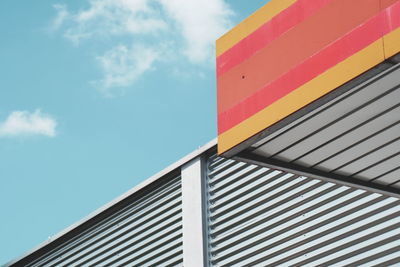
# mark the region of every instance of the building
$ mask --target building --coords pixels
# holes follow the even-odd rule
[[[400,119],[400,69],[400,0],[285,0],[270,2],[222,37],[217,42],[218,118],[218,152],[226,157],[266,164],[300,174],[323,176],[398,193],[400,184],[400,132],[398,126]]]
[[[273,0],[217,41],[218,109],[219,134],[218,138],[169,167],[87,217],[6,266],[298,266],[400,266],[400,0]]]
[[[321,265],[348,266],[391,266],[400,263],[399,239],[400,235],[400,198],[392,193],[319,178],[302,176],[261,166],[218,157],[216,153],[216,141],[212,141],[97,211],[88,217],[55,236],[30,252],[5,266],[259,266],[312,266]]]

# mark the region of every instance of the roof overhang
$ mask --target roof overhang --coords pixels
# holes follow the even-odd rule
[[[326,177],[370,187],[374,187],[399,194],[400,178],[400,54],[400,0],[333,0],[309,1],[305,0],[283,1],[273,0],[235,28],[217,41],[218,117],[218,149],[220,155],[282,168],[294,172]]]

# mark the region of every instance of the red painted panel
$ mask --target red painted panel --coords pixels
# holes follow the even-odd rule
[[[297,2],[273,18],[251,34],[223,54],[217,58],[217,76],[220,76],[248,58],[277,38],[313,14],[326,5],[335,0],[314,0],[310,6],[310,0],[298,0]]]
[[[233,68],[218,78],[218,114],[226,111],[264,87],[307,59],[319,51],[378,13],[380,8],[380,0],[336,0],[321,9],[315,14],[293,28],[271,43],[251,57],[239,65]]]
[[[381,10],[385,9],[390,6],[397,2],[399,2],[399,0],[381,0]]]
[[[261,90],[247,98],[233,108],[219,114],[218,119],[218,132],[220,134],[231,128],[291,92],[352,55],[375,41],[380,39],[383,35],[389,33],[383,31],[387,13],[383,11],[359,27],[358,27],[323,50],[309,58],[304,62],[295,67],[274,81],[268,84]]]
[[[400,0],[392,1],[394,0],[384,0],[382,1],[391,2],[396,2],[396,3],[386,8],[386,12],[385,10],[386,16],[386,31],[392,31],[400,27]]]

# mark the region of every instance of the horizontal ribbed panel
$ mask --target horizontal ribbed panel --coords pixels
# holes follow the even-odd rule
[[[400,80],[400,63],[389,70],[366,81],[358,86],[349,89],[343,94],[328,101],[322,106],[311,111],[304,116],[266,137],[253,146],[249,152],[267,159],[278,160],[283,162],[321,172],[354,178],[373,185],[384,186],[390,189],[398,188],[400,180]]]
[[[177,177],[153,191],[116,213],[100,222],[93,227],[44,257],[29,265],[37,267],[42,266],[182,266],[183,259],[182,246],[182,223],[181,200],[181,178]]]
[[[370,266],[388,266],[392,264],[400,263],[400,203],[399,199],[348,187],[236,161],[212,156],[208,163],[208,192],[209,250],[211,266]]]

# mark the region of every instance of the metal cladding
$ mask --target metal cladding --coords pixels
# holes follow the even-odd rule
[[[399,246],[400,232],[400,199],[364,190],[263,167],[218,157],[209,157],[207,167],[207,181],[209,228],[209,244],[210,266],[356,266],[397,266],[400,262]]]
[[[188,267],[281,266],[400,266],[399,242],[400,238],[400,194],[323,177],[309,176],[269,167],[264,164],[255,164],[216,156],[216,141],[214,140],[127,192],[88,217],[57,235],[23,256],[3,266],[6,267],[54,267],[63,266],[74,267],[155,266],[159,267],[180,266]]]
[[[183,262],[182,217],[182,194],[181,177],[173,175],[169,181],[160,183],[156,187],[142,194],[138,191],[119,202],[115,203],[109,208],[110,212],[106,211],[98,216],[94,217],[88,226],[86,222],[77,225],[66,232],[58,239],[51,240],[43,246],[6,266],[42,267],[55,266],[182,266]]]
[[[267,4],[217,41],[218,124],[218,151],[221,155],[246,140],[292,114],[349,81],[378,65],[394,55],[400,52],[400,0],[272,0]]]

